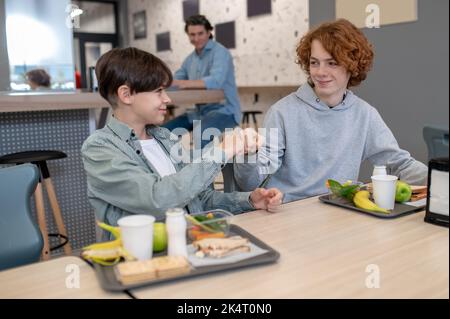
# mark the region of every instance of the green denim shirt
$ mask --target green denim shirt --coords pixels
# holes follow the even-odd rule
[[[88,197],[95,210],[96,218],[111,225],[117,225],[117,220],[122,217],[133,214],[145,214],[152,215],[158,220],[163,220],[167,209],[175,207],[184,207],[189,213],[214,209],[223,209],[236,213],[254,209],[249,200],[250,192],[243,192],[223,193],[214,190],[212,186],[213,181],[222,168],[222,163],[208,155],[212,150],[212,143],[205,148],[201,157],[193,163],[183,163],[181,154],[191,156],[183,148],[178,137],[165,128],[150,126],[147,129],[148,134],[154,137],[172,161],[177,173],[172,175],[161,177],[145,156],[135,132],[125,124],[112,117],[105,127],[95,132],[84,142],[81,150],[84,167],[87,175]],[[102,239],[108,239],[103,233]]]

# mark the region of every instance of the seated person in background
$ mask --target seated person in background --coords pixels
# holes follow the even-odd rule
[[[201,157],[193,160],[184,160],[182,145],[178,138],[166,129],[158,126],[163,122],[167,104],[171,102],[164,89],[172,83],[172,73],[161,60],[147,52],[134,48],[112,49],[99,58],[95,69],[101,96],[109,102],[113,110],[113,116],[105,127],[93,133],[82,145],[82,159],[87,176],[89,200],[95,209],[97,219],[115,226],[119,218],[132,214],[149,214],[163,220],[167,208],[182,207],[188,212],[195,212],[221,208],[233,212],[239,212],[256,209],[273,209],[281,203],[282,195],[278,189],[257,189],[252,192],[230,193],[226,194],[212,190],[211,186],[222,165],[212,153],[219,154],[223,162],[247,151],[254,152],[258,146],[256,132],[251,130],[243,131],[239,129],[224,135],[221,144],[213,142],[204,151]],[[108,239],[105,232],[103,239]]]
[[[240,187],[245,190],[264,185],[278,188],[285,193],[284,201],[287,202],[328,192],[324,183],[330,178],[342,181],[357,180],[362,161],[366,160],[375,165],[387,165],[392,173],[408,183],[426,185],[427,168],[424,164],[416,160],[406,151],[401,149],[391,131],[386,125],[377,110],[347,88],[359,85],[365,78],[372,65],[373,55],[372,47],[363,33],[347,20],[340,19],[334,22],[325,23],[309,31],[300,41],[297,47],[297,62],[308,75],[308,81],[297,90],[274,104],[267,113],[264,123],[267,140],[257,154],[256,164],[235,164],[235,178]]]
[[[32,90],[49,89],[50,89],[51,82],[51,78],[49,74],[43,69],[36,69],[28,71],[25,75],[26,79]]]
[[[177,128],[183,128],[190,131],[193,131],[194,120],[201,120],[201,130],[202,134],[207,128],[215,128],[222,132],[227,128],[232,128],[239,126],[241,114],[240,104],[235,80],[233,60],[230,52],[221,44],[213,40],[213,36],[211,32],[213,28],[208,20],[202,15],[190,16],[186,21],[185,30],[191,43],[195,49],[184,61],[180,69],[175,72],[174,77],[173,86],[182,89],[219,89],[224,91],[225,99],[224,104],[215,103],[211,104],[196,105],[196,110],[181,115],[163,125],[165,127],[172,131]],[[201,141],[202,148],[209,143],[209,136],[205,136]],[[198,144],[196,139],[194,139],[194,147],[201,147]]]

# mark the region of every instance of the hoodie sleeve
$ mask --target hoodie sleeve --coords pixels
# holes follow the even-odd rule
[[[267,114],[264,121],[263,130],[258,132],[264,136],[264,142],[256,155],[245,158],[245,161],[240,158],[235,158],[234,171],[234,176],[237,183],[242,190],[247,191],[251,191],[258,187],[262,187],[268,182],[270,178],[280,167],[282,163],[286,146],[285,143],[285,134],[283,118],[277,108],[272,108]]]
[[[367,159],[372,165],[379,164],[377,165],[384,164],[390,169],[390,173],[397,176],[402,180],[410,184],[419,185],[426,185],[428,169],[426,165],[416,160],[405,150],[401,149],[391,131],[387,126],[376,109],[371,108],[370,115],[369,129],[367,135],[366,143],[364,151],[364,160]]]

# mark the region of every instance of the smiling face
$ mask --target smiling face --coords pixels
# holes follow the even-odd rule
[[[195,48],[196,52],[201,52],[208,42],[211,34],[211,32],[206,30],[205,26],[201,25],[189,25],[187,28],[187,34],[189,38],[190,42]]]
[[[135,117],[139,119],[147,125],[159,125],[163,124],[167,110],[167,104],[171,102],[171,101],[163,87],[158,89],[150,92],[144,92],[136,93],[132,95],[132,110]]]
[[[325,50],[319,40],[313,40],[311,44],[311,54],[309,66],[310,75],[311,79],[314,84],[314,90],[318,97],[330,106],[335,106],[341,102],[346,91],[348,82],[350,78],[350,74],[346,69],[346,68],[338,64],[336,60]]]

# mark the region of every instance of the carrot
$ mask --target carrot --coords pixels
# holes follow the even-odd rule
[[[204,232],[198,229],[191,229],[190,232],[190,236],[194,238],[195,238],[199,235],[203,234]]]
[[[225,236],[226,235],[222,232],[212,233],[208,233],[204,232],[201,234],[197,234],[195,237],[196,240],[199,240],[207,238],[224,238]]]

